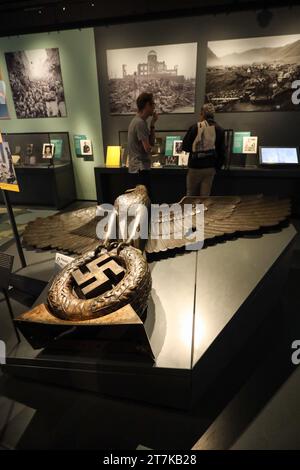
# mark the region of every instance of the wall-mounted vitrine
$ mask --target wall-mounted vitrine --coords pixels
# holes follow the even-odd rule
[[[60,133],[14,133],[2,134],[3,137],[9,144],[15,166],[29,167],[42,167],[52,165],[57,166],[71,163],[71,153],[70,149],[69,136],[67,132],[62,132]]]
[[[18,182],[20,189],[20,193],[11,193],[10,197],[12,204],[20,204],[46,206],[53,207],[60,209],[68,205],[76,199],[76,193],[69,137],[68,132],[57,132],[49,133],[46,132],[42,133],[2,133],[3,139],[8,142],[16,172]],[[2,202],[2,194],[0,194],[0,202]]]

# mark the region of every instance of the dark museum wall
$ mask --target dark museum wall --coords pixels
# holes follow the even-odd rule
[[[163,130],[183,130],[188,128],[193,122],[197,121],[200,107],[204,100],[206,69],[206,55],[207,41],[290,34],[300,34],[300,7],[272,9],[273,17],[268,27],[262,27],[258,24],[255,11],[251,12],[245,12],[165,20],[150,22],[126,24],[95,28],[95,38],[103,135],[104,151],[107,145],[117,145],[119,141],[118,131],[127,129],[132,116],[111,116],[109,112],[109,101],[106,56],[106,49],[113,49],[193,42],[198,42],[197,74],[196,89],[196,105],[195,114],[172,114],[160,116],[157,128]],[[259,136],[259,145],[299,145],[300,109],[300,104],[299,111],[287,112],[273,112],[221,113],[217,115],[218,122],[225,128],[232,128],[236,131],[251,130],[253,135]]]

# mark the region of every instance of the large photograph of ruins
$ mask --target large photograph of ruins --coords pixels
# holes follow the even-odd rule
[[[195,91],[197,56],[197,43],[180,44],[111,50],[107,50],[107,60],[110,114],[134,114],[136,110],[136,99],[141,92],[153,92],[158,113],[193,113],[195,108]]]
[[[217,112],[283,111],[298,110],[299,106],[292,103],[292,95],[295,90],[292,87],[292,81],[300,79],[300,35],[277,36],[208,42],[207,54],[206,101],[214,103]]]

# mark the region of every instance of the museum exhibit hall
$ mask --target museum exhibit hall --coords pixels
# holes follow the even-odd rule
[[[207,0],[100,3],[83,0],[0,1],[0,301],[0,451],[72,451],[84,451],[81,462],[103,464],[211,464],[219,461],[240,464],[264,455],[265,463],[293,463],[300,448],[300,150],[300,1]]]

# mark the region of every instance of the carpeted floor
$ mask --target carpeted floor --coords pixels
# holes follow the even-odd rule
[[[13,209],[18,230],[20,236],[21,236],[26,226],[30,221],[34,220],[38,217],[46,217],[54,214],[58,211],[50,209],[26,208],[21,207],[13,208]],[[5,206],[0,206],[0,246],[6,243],[13,238],[13,232],[10,223],[9,217]]]

